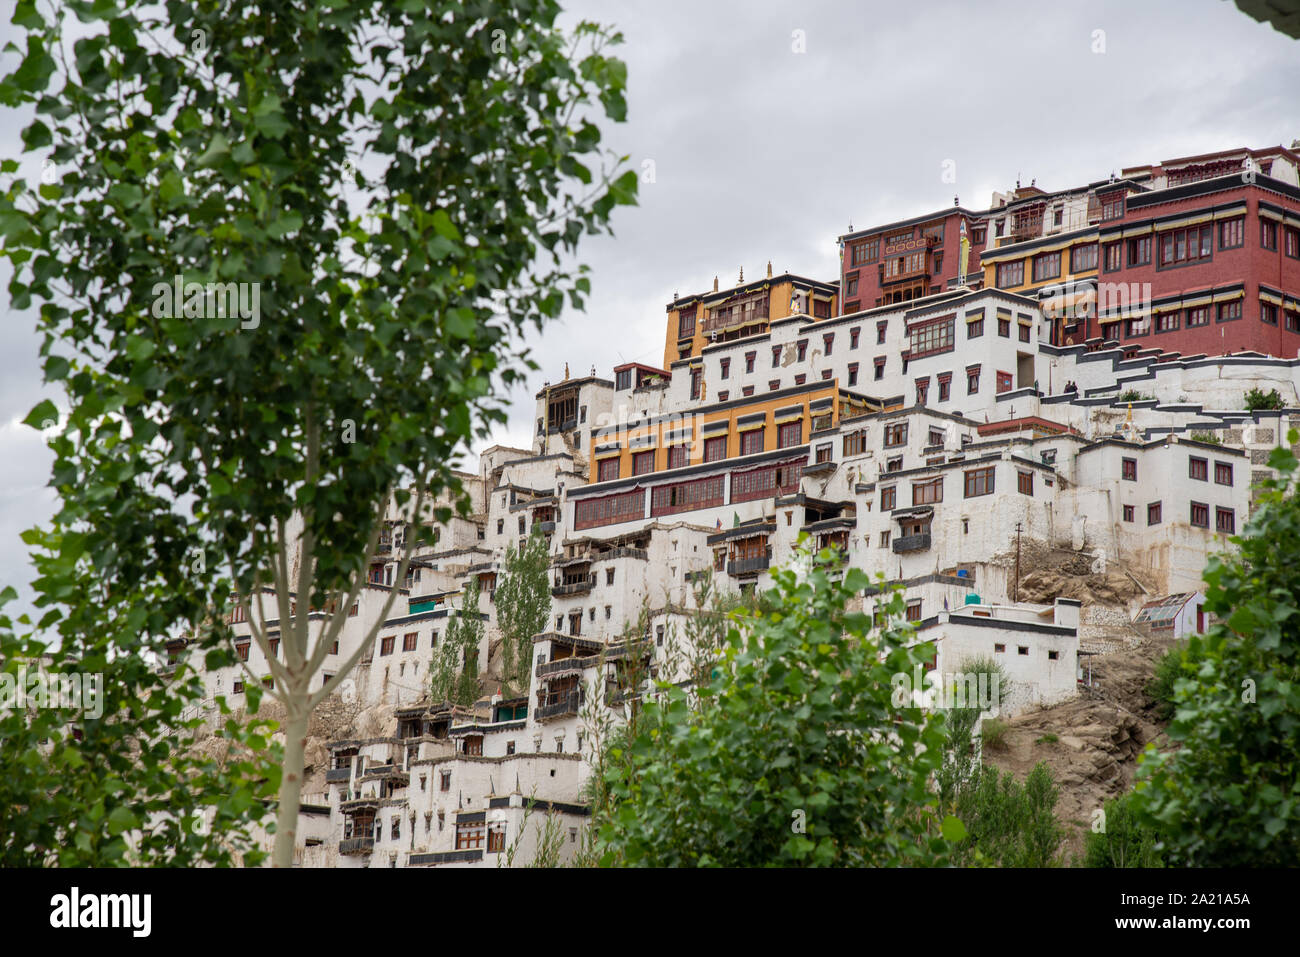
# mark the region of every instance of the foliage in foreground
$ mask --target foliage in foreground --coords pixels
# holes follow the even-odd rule
[[[1164,866],[1162,857],[1157,847],[1157,835],[1151,828],[1140,821],[1133,809],[1132,791],[1122,796],[1106,802],[1103,808],[1104,830],[1089,830],[1085,839],[1083,866],[1091,868],[1147,868]]]
[[[1280,474],[1261,483],[1257,510],[1236,542],[1240,554],[1211,557],[1204,575],[1207,586],[1205,609],[1219,620],[1207,633],[1192,635],[1173,688],[1174,717],[1166,733],[1180,748],[1162,753],[1149,746],[1140,761],[1133,801],[1140,820],[1159,831],[1162,852],[1170,866],[1293,866],[1300,857],[1300,618],[1300,503],[1292,488],[1298,461],[1288,449],[1276,448],[1267,463]],[[1287,440],[1296,444],[1298,434],[1292,429]]]
[[[930,783],[943,757],[943,723],[913,707],[896,708],[891,699],[891,675],[921,668],[930,646],[904,647],[909,632],[901,592],[890,596],[886,625],[874,631],[870,615],[846,611],[848,603],[870,583],[862,570],[848,569],[840,581],[827,574],[835,555],[825,550],[814,559],[805,553],[789,568],[772,571],[773,587],[758,608],[736,610],[709,683],[698,688],[700,707],[691,709],[686,689],[660,683],[658,700],[649,702],[626,750],[615,748],[606,783],[618,807],[599,835],[602,863],[644,866],[882,866],[942,863],[946,855]]]

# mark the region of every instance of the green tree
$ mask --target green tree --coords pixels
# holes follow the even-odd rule
[[[1086,836],[1083,865],[1092,868],[1146,868],[1163,866],[1161,855],[1157,849],[1157,834],[1141,822],[1132,807],[1132,791],[1120,797],[1106,802],[1103,808],[1104,829],[1089,831]]]
[[[482,615],[479,610],[480,585],[477,576],[471,576],[462,594],[461,608],[457,614],[449,615],[447,627],[439,647],[435,652],[431,668],[431,696],[434,702],[448,702],[465,706],[473,705],[480,695],[479,676],[480,643],[485,631]]]
[[[1206,633],[1191,635],[1173,691],[1174,715],[1166,733],[1180,748],[1162,752],[1150,745],[1140,760],[1133,801],[1140,820],[1158,832],[1163,855],[1170,866],[1293,866],[1300,857],[1300,662],[1300,524],[1300,502],[1295,493],[1297,459],[1287,448],[1276,448],[1267,462],[1280,476],[1260,483],[1256,510],[1240,536],[1232,538],[1240,552],[1211,557],[1203,576],[1207,584],[1205,608],[1219,620]],[[1300,438],[1292,429],[1287,442],[1295,444]]]
[[[16,272],[9,288],[16,310],[39,302],[46,380],[62,389],[66,412],[42,402],[28,421],[57,423],[53,480],[64,506],[36,543],[48,557],[41,587],[47,628],[102,581],[119,597],[138,597],[161,583],[187,593],[140,616],[151,636],[179,627],[229,638],[221,614],[270,588],[282,630],[273,692],[287,712],[273,863],[291,865],[302,781],[304,736],[311,712],[348,674],[374,639],[374,629],[325,684],[315,680],[375,557],[380,525],[394,503],[413,525],[394,580],[403,580],[412,550],[429,536],[425,500],[445,493],[470,510],[453,470],[456,454],[505,418],[493,386],[512,386],[532,367],[516,335],[583,303],[591,287],[575,255],[582,236],[606,230],[615,205],[635,202],[636,176],[600,153],[600,121],[624,119],[626,67],[604,51],[621,36],[586,21],[562,31],[556,0],[306,4],[242,10],[211,0],[177,0],[162,7],[70,0],[48,15],[20,0],[13,21],[26,31],[23,61],[0,82],[0,104],[36,108],[21,137],[26,151],[49,159],[47,183],[13,182],[0,199],[0,238]],[[271,650],[256,607],[246,616],[258,646]],[[64,35],[64,19],[75,11],[78,39]],[[394,607],[394,589],[374,626]]]
[[[965,866],[985,864],[1007,867],[1046,867],[1061,864],[1059,850],[1065,829],[1055,820],[1054,811],[1059,792],[1046,765],[1041,762],[1035,766],[1022,785],[1012,774],[987,765],[976,765],[946,810],[962,822],[967,835],[953,849],[953,863]]]
[[[891,595],[885,628],[873,630],[870,616],[845,608],[869,583],[862,570],[848,569],[841,580],[829,574],[836,558],[828,549],[814,559],[805,552],[791,568],[772,571],[774,586],[759,607],[735,611],[709,683],[696,689],[706,704],[691,709],[686,691],[670,682],[658,683],[659,700],[647,702],[626,751],[607,764],[607,785],[616,809],[599,834],[602,862],[647,866],[876,865],[931,862],[943,859],[945,841],[932,838],[936,800],[929,786],[942,755],[942,726],[912,706],[895,707],[890,678],[919,669],[929,646],[905,647],[909,634],[901,592]]]
[[[507,551],[503,576],[495,592],[497,623],[502,636],[503,674],[504,695],[510,696],[526,695],[530,686],[533,638],[545,629],[551,613],[551,589],[549,577],[549,557],[547,540],[535,526],[524,546],[517,551],[512,544]]]

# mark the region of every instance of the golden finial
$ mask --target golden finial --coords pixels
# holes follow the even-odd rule
[[[743,274],[743,266],[740,267],[738,285],[743,285],[744,281]]]
[[[767,263],[767,278],[772,278],[773,273],[772,268],[772,264],[770,260]]]
[[[570,378],[569,365],[566,360],[564,376],[565,382]]]
[[[713,283],[713,291],[717,292],[719,288],[719,280],[716,274]]]

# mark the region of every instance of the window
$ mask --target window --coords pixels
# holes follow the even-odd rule
[[[1242,301],[1239,299],[1229,302],[1220,303],[1218,309],[1217,322],[1224,322],[1238,320],[1242,318]]]
[[[1123,520],[1126,522],[1131,522],[1135,521],[1135,510],[1134,506],[1128,505],[1123,505]]]
[[[1149,265],[1151,261],[1151,236],[1128,239],[1128,263],[1129,267]]]
[[[1232,486],[1233,482],[1233,467],[1231,463],[1215,462],[1215,484]]]
[[[922,602],[919,600],[909,601],[906,606],[906,614],[908,622],[916,622],[922,620]]]
[[[688,464],[688,446],[684,444],[680,444],[672,446],[667,449],[668,468],[672,469],[684,467]]]
[[[859,277],[857,273],[846,276],[845,291],[845,297],[851,297],[856,296],[858,291]]]
[[[995,468],[991,466],[965,472],[965,497],[970,498],[990,494],[994,491]]]
[[[1037,255],[1033,260],[1033,281],[1038,282],[1059,277],[1061,273],[1061,255],[1059,251]]]
[[[892,511],[896,506],[896,494],[897,490],[895,486],[886,487],[881,489],[881,511]]]
[[[1018,470],[1018,493],[1033,496],[1033,473],[1029,471],[1024,471]]]
[[[1122,459],[1122,479],[1128,481],[1137,481],[1137,462],[1135,458],[1130,458],[1126,457]]]
[[[888,548],[890,545],[891,533],[888,529],[880,533],[879,544],[880,548]]]
[[[913,326],[908,330],[909,340],[908,358],[912,358],[951,351],[954,347],[955,314]]]
[[[777,391],[780,386],[780,379],[775,379],[768,382],[769,391]]]
[[[1000,371],[996,373],[996,392],[999,394],[1006,392],[1011,391],[1013,387],[1013,377],[1011,373]]]
[[[1074,247],[1071,251],[1070,267],[1071,273],[1096,269],[1098,260],[1098,248],[1095,243],[1082,246]]]
[[[1204,503],[1192,502],[1190,509],[1190,523],[1196,527],[1208,528],[1209,522],[1209,509],[1208,505]]]
[[[927,482],[913,483],[912,492],[913,505],[935,504],[942,502],[943,488],[943,478],[938,478]]]
[[[632,370],[629,369],[616,372],[616,390],[621,391],[631,389],[632,385]]]
[[[1112,194],[1111,196],[1103,199],[1102,206],[1102,219],[1105,221],[1122,218],[1124,214],[1124,198],[1122,194]]]
[[[886,340],[887,321],[882,321],[877,323],[877,344],[884,344]]]
[[[900,471],[902,470],[902,456],[886,459],[886,467],[885,471],[888,473]]]
[[[249,659],[250,646],[251,642],[247,640],[236,642],[236,647],[238,658],[242,661],[248,661]]]
[[[418,638],[418,633],[408,633],[403,635],[403,651],[407,652],[416,650]]]
[[[504,528],[504,519],[498,519],[497,524],[497,535],[503,534]],[[617,471],[615,468],[615,472]]]
[[[1005,643],[995,643],[994,648],[995,653],[1005,653]]]
[[[886,362],[886,357],[878,357],[874,359],[874,378],[877,382],[883,379]]]
[[[1179,327],[1179,313],[1176,311],[1164,311],[1156,314],[1154,318],[1154,327],[1156,332],[1160,333],[1177,330]]]
[[[997,321],[998,325],[998,333],[999,337],[1008,338],[1010,337],[1010,319],[1008,318],[999,317]]]
[[[1030,342],[1031,325],[1027,323],[1019,323],[1019,340],[1026,343]]]
[[[1160,267],[1184,265],[1210,259],[1212,249],[1212,228],[1209,224],[1202,226],[1173,230],[1160,234]]]
[[[778,493],[787,493],[795,491],[798,487],[802,468],[797,462],[788,462],[777,465],[732,473],[731,480],[731,501],[735,503],[766,498]]]
[[[927,447],[941,446],[945,440],[945,434],[943,430],[931,427],[928,432],[927,443]]]
[[[950,400],[951,380],[951,373],[943,373],[938,376],[938,398],[940,402]]]
[[[876,261],[879,253],[879,238],[860,241],[850,244],[850,255],[851,265],[855,266]]]
[[[1236,248],[1244,245],[1244,217],[1236,217],[1236,218],[1224,221],[1219,224],[1219,249]]]
[[[505,827],[504,823],[495,823],[488,829],[487,850],[488,853],[499,853],[505,851]]]
[[[1216,531],[1222,533],[1235,534],[1235,510],[1220,507],[1216,509]]]
[[[723,435],[705,439],[704,444],[704,463],[713,462],[725,459],[727,455],[727,435]]]
[[[1186,325],[1189,327],[1208,325],[1210,320],[1210,310],[1208,306],[1188,307],[1186,319]]]
[[[859,430],[847,434],[843,436],[843,456],[846,457],[857,455],[864,454],[866,450],[866,434],[865,430]]]
[[[450,787],[452,774],[451,771],[442,771],[440,774],[440,790],[443,792],[450,792]]]
[[[598,464],[598,481],[602,482],[616,479],[619,477],[620,461],[619,457],[614,457],[602,460]],[[502,531],[499,526],[498,532]]]
[[[1153,525],[1160,524],[1162,520],[1162,503],[1156,502],[1148,505],[1148,510],[1147,521],[1149,526]]]
[[[679,328],[679,333],[678,338],[681,339],[693,338],[695,330],[695,310],[693,306],[689,309],[679,310],[678,316]]]
[[[916,379],[916,401],[918,405],[924,405],[927,403],[929,380],[929,376],[921,379]]]
[[[786,448],[798,445],[802,442],[802,421],[795,421],[780,425],[778,429],[778,448]]]
[[[1104,272],[1111,272],[1119,271],[1122,267],[1122,259],[1123,251],[1121,242],[1113,242],[1105,244],[1104,251]]]
[[[1024,261],[1020,261],[998,264],[996,272],[996,284],[1001,287],[1024,285]]]
[[[860,327],[854,327],[850,329],[850,349],[854,350],[858,348],[860,336]]]
[[[824,355],[828,357],[832,355],[833,349],[834,333],[823,334],[824,351]]]
[[[615,581],[615,568],[610,568],[606,570],[606,585],[613,585]]]
[[[632,474],[635,476],[650,473],[654,471],[654,450],[647,450],[634,453],[632,457]]]
[[[745,354],[745,369],[746,373],[753,373],[755,366],[756,352],[749,352]]]
[[[1266,250],[1275,251],[1277,248],[1277,232],[1278,228],[1276,223],[1262,219],[1261,224],[1261,247]]]
[[[1206,458],[1189,457],[1189,478],[1200,481],[1207,481],[1208,469],[1208,462]]]
[[[659,486],[652,489],[651,498],[651,515],[655,516],[716,506],[723,504],[725,483],[722,475]]]
[[[905,445],[907,441],[907,433],[908,427],[907,423],[897,423],[899,424],[886,425],[884,433],[884,444],[886,448]]]
[[[796,343],[797,357],[797,362],[803,362],[806,360],[807,348],[807,340],[801,340]]]
[[[778,368],[782,351],[782,346],[774,346],[772,349],[772,368]]]
[[[243,692],[244,688],[244,684],[242,680],[236,680],[233,682],[232,691],[233,694],[239,694]]]
[[[978,366],[967,370],[968,382],[968,395],[972,395],[978,393],[979,389],[979,384],[980,370]]]
[[[850,363],[848,366],[848,377],[847,384],[851,387],[857,385],[858,379],[859,363]]]
[[[482,848],[485,831],[485,825],[481,823],[472,823],[470,824],[457,824],[456,835],[456,850],[473,849]]]
[[[761,428],[740,433],[740,452],[741,456],[754,454],[762,452],[764,448],[764,430]]]
[[[720,379],[726,379],[729,377],[730,360],[725,358],[720,360]]]
[[[702,368],[697,367],[690,370],[690,399],[697,400],[701,397],[702,387]]]
[[[1268,303],[1261,303],[1261,321],[1266,324],[1270,324],[1275,326],[1278,324],[1277,309],[1275,305]]]
[[[642,518],[644,516],[645,496],[642,490],[626,492],[580,500],[575,503],[574,526],[576,530],[612,524],[617,524]]]
[[[975,318],[967,317],[967,338],[970,339],[981,337],[984,333],[984,317],[982,311],[977,314]]]
[[[1300,229],[1289,227],[1284,227],[1284,252],[1287,257],[1300,259]]]

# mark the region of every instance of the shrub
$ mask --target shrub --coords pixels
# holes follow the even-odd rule
[[[1103,808],[1103,828],[1100,832],[1090,830],[1085,839],[1083,866],[1093,868],[1146,868],[1163,866],[1163,859],[1157,848],[1157,836],[1154,830],[1140,821],[1132,806],[1132,792],[1121,797],[1107,801]]]
[[[985,720],[982,725],[981,736],[984,744],[988,747],[995,749],[1002,749],[1005,745],[1005,736],[1009,727],[1007,723],[999,719],[991,718]]]
[[[1277,389],[1273,389],[1266,393],[1257,388],[1252,388],[1245,393],[1245,408],[1250,411],[1259,410],[1280,410],[1283,406],[1283,400]]]
[[[1222,440],[1216,433],[1210,432],[1193,432],[1190,436],[1191,440],[1214,445],[1222,445]]]

